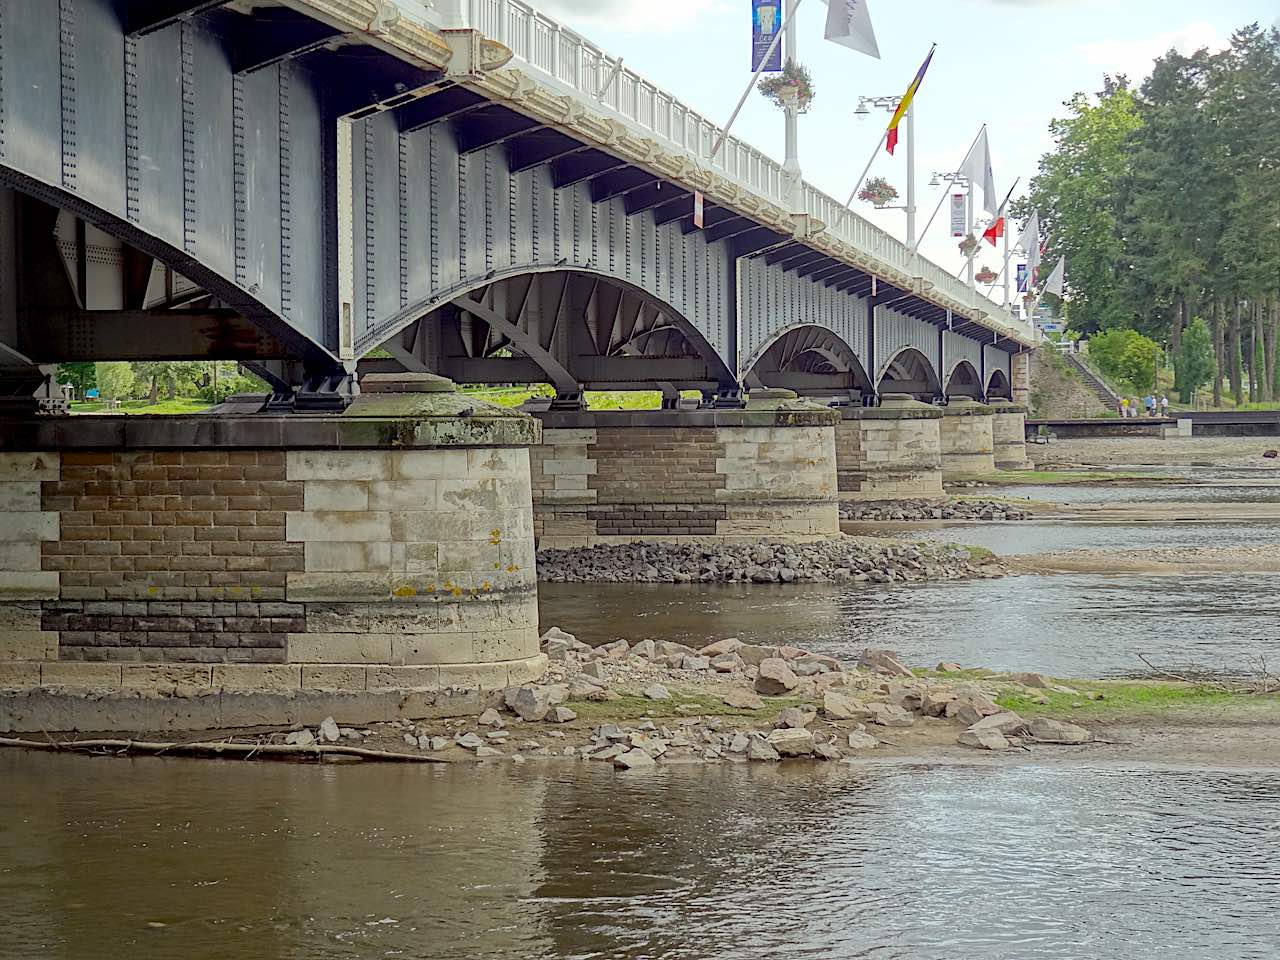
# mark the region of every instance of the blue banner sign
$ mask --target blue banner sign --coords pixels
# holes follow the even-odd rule
[[[1023,293],[1027,292],[1027,279],[1028,265],[1024,263],[1019,263],[1017,267],[1016,277],[1017,281],[1017,288],[1018,292]]]
[[[776,46],[772,43],[782,27],[784,19],[783,0],[752,0],[752,72],[762,69],[766,72],[781,72],[783,65],[783,43],[780,39]],[[771,45],[774,47],[772,55],[765,59]]]

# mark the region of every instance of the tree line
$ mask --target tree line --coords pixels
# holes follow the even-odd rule
[[[1028,196],[1014,210],[1024,216],[1038,209],[1047,244],[1045,263],[1066,256],[1070,278],[1064,311],[1070,330],[1083,337],[1111,330],[1132,330],[1164,347],[1175,371],[1175,388],[1185,403],[1197,388],[1212,382],[1215,406],[1228,390],[1236,403],[1280,400],[1277,342],[1280,337],[1280,31],[1252,24],[1236,31],[1223,52],[1168,53],[1156,62],[1152,74],[1135,90],[1124,76],[1104,78],[1104,89],[1093,96],[1080,93],[1066,103],[1067,114],[1050,125],[1056,146],[1042,160]]]

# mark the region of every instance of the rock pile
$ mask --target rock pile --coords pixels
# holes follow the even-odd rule
[[[1032,513],[1026,509],[1002,502],[958,499],[940,501],[917,499],[911,500],[852,502],[840,502],[840,515],[843,520],[866,521],[975,520],[993,522],[1025,520],[1032,518]]]
[[[835,537],[807,543],[782,543],[728,544],[703,541],[672,543],[630,543],[566,549],[548,549],[538,552],[538,578],[548,582],[746,583],[841,582],[893,583],[901,581],[950,580],[1001,575],[1004,571],[992,561],[978,562],[966,547],[945,544],[909,545],[852,537]]]

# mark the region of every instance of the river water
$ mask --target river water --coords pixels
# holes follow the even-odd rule
[[[617,775],[600,764],[487,768],[327,767],[0,755],[6,810],[0,829],[0,954],[8,960],[170,957],[191,960],[409,957],[433,960],[827,958],[1274,958],[1280,939],[1275,903],[1280,896],[1280,774],[1235,772],[988,766],[667,767],[642,775]]]
[[[0,752],[0,960],[142,958],[304,960],[399,957],[427,960],[709,960],[769,958],[946,960],[1002,958],[1273,958],[1280,955],[1280,771],[1099,765],[1088,757],[1056,764],[978,757],[965,766],[897,763],[661,766],[645,773],[619,774],[603,764],[556,763],[473,767],[304,766],[153,759],[122,760]],[[734,635],[748,641],[797,644],[850,659],[865,645],[889,646],[917,665],[944,659],[999,669],[1035,669],[1061,676],[1122,676],[1143,669],[1138,652],[1168,668],[1244,670],[1258,654],[1280,663],[1280,605],[1272,576],[1138,577],[1056,576],[894,587],[850,586],[543,585],[542,617],[589,640],[665,638],[697,642]],[[1145,546],[1158,526],[1030,524],[951,527],[931,535],[989,544]],[[1166,543],[1280,542],[1269,526],[1168,524]]]

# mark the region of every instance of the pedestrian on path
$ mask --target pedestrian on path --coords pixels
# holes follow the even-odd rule
[[[1168,418],[1169,402],[1167,395],[1162,395],[1160,401],[1161,412],[1163,417]]]
[[[1128,397],[1123,397],[1120,402],[1120,413],[1121,417],[1127,419],[1130,414],[1130,402]]]

